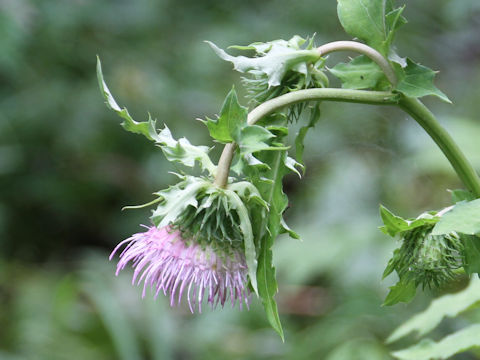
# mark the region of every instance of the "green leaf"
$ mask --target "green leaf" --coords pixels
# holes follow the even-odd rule
[[[447,96],[437,88],[434,86],[433,81],[436,72],[422,65],[418,64],[407,58],[407,66],[404,70],[404,74],[397,85],[396,90],[408,97],[418,98],[429,95],[433,95],[448,103],[451,103]]]
[[[255,169],[249,169],[253,174],[254,184],[259,190],[263,199],[269,203],[270,209],[267,215],[257,221],[255,231],[257,242],[260,246],[257,276],[259,293],[268,319],[271,325],[279,334],[283,338],[283,332],[276,303],[274,297],[277,291],[277,284],[275,276],[275,269],[272,262],[272,246],[277,236],[282,232],[287,232],[293,237],[299,237],[284,223],[282,215],[288,204],[288,199],[283,192],[282,177],[290,171],[285,164],[287,157],[286,150],[282,151],[261,153],[260,158],[261,161],[269,164],[269,168],[258,171]]]
[[[428,333],[436,327],[446,317],[452,318],[466,310],[476,303],[480,301],[480,281],[477,276],[473,276],[468,287],[458,293],[446,295],[432,301],[428,308],[424,311],[412,317],[396,329],[387,339],[388,343],[394,342],[414,332],[420,337]]]
[[[383,306],[391,306],[396,304],[400,302],[408,303],[415,297],[416,291],[416,286],[414,282],[410,281],[401,280],[393,286],[389,287],[390,290],[382,305]]]
[[[211,137],[223,143],[228,143],[234,141],[242,127],[246,126],[248,112],[247,108],[240,105],[234,88],[233,88],[228,94],[222,106],[218,120],[212,120],[207,118],[206,124],[210,133]]]
[[[468,235],[461,234],[460,237],[462,241],[464,246],[464,250],[463,255],[465,259],[463,268],[467,274],[480,273],[480,239],[478,236]]]
[[[480,233],[480,199],[479,199],[468,202],[462,202],[458,203],[449,211],[444,214],[443,215],[433,229],[432,235],[436,235],[447,234],[452,232],[456,232],[470,235],[474,235]]]
[[[375,88],[379,82],[384,76],[383,72],[378,65],[365,55],[356,57],[348,63],[339,63],[333,68],[329,69],[332,74],[341,80],[342,84],[342,88],[355,89],[362,89]]]
[[[295,48],[295,43],[289,42],[283,40],[279,40],[264,44],[254,43],[247,47],[241,47],[241,49],[254,49],[262,56],[258,57],[250,58],[243,56],[233,56],[228,54],[214,44],[208,41],[207,42],[221,59],[231,62],[234,66],[234,69],[242,73],[265,74],[268,79],[268,87],[281,85],[280,84],[288,70],[294,70],[299,72],[306,73],[307,69],[306,62],[315,62],[320,59],[320,55],[315,49],[305,50]]]
[[[380,214],[385,225],[379,228],[384,233],[393,237],[398,234],[403,232],[409,230],[429,224],[434,224],[438,222],[440,218],[436,216],[433,212],[427,212],[422,214],[415,219],[406,220],[400,217],[395,215],[386,208],[380,204]]]
[[[475,347],[480,347],[480,340],[479,336],[480,332],[480,324],[475,324],[469,326],[446,337],[437,342],[428,339],[424,339],[414,346],[403,350],[393,352],[392,355],[398,359],[403,360],[432,360],[447,359],[454,355],[468,350]]]
[[[282,150],[272,146],[267,143],[268,140],[274,137],[272,133],[263,127],[256,125],[248,125],[243,127],[235,138],[241,153],[243,155],[249,154],[263,150]]]
[[[452,199],[452,203],[456,204],[456,203],[464,201],[470,201],[475,200],[475,197],[470,191],[462,189],[457,189],[455,190],[447,190],[451,193]]]
[[[197,207],[198,203],[196,197],[200,190],[211,186],[211,183],[199,178],[189,176],[184,178],[184,180],[177,184],[155,194],[162,198],[162,200],[158,206],[153,212],[151,219],[154,224],[158,227],[163,227],[168,225],[175,221],[180,214],[189,206]]]
[[[157,145],[161,148],[168,161],[177,162],[189,167],[194,167],[197,160],[201,168],[208,171],[212,175],[214,175],[216,171],[216,167],[211,160],[208,154],[211,149],[205,146],[197,146],[193,145],[185,138],[181,138],[177,140],[174,139],[168,127],[165,125],[164,129],[158,132],[152,128],[150,132]]]
[[[121,109],[113,97],[104,80],[102,71],[101,64],[99,57],[97,55],[97,77],[99,84],[100,89],[106,101],[107,107],[116,112],[124,120],[121,124],[127,131],[143,135],[152,141],[153,139],[150,132],[151,127],[155,128],[155,122],[149,115],[149,120],[145,122],[138,122],[133,119],[126,108]]]
[[[402,8],[397,9],[393,9],[392,5],[392,1],[382,0],[338,0],[338,5],[337,10],[339,19],[345,31],[352,36],[364,41],[370,46],[379,51],[382,55],[387,56],[389,52],[389,48],[394,36],[395,30],[405,21],[401,16]]]

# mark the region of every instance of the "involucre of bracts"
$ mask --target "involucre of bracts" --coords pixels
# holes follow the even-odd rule
[[[434,225],[425,225],[405,232],[402,237],[402,244],[400,248],[396,250],[393,257],[390,261],[388,268],[395,270],[400,278],[408,282],[412,281],[417,285],[430,288],[437,287],[449,280],[453,278],[455,270],[460,268],[464,265],[463,252],[463,243],[456,233],[441,235],[431,235]]]

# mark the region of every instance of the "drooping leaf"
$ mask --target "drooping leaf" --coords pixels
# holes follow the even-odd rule
[[[294,69],[300,72],[307,72],[306,62],[315,62],[320,59],[319,53],[314,49],[305,50],[294,47],[295,43],[289,42],[283,40],[279,40],[264,44],[253,44],[247,47],[241,49],[254,49],[262,56],[251,58],[240,56],[234,56],[230,55],[211,42],[207,42],[219,57],[234,64],[234,69],[242,73],[252,73],[256,74],[261,73],[266,75],[268,86],[279,86],[287,71]]]
[[[400,302],[408,303],[415,297],[416,291],[416,286],[415,282],[411,281],[400,280],[398,283],[393,286],[389,287],[390,290],[382,305],[385,306],[391,306],[396,304]]]
[[[458,203],[449,211],[442,216],[434,228],[432,232],[433,235],[440,235],[455,232],[472,235],[480,233],[480,198],[472,201]]]
[[[355,89],[374,89],[382,78],[384,78],[384,74],[377,64],[365,55],[356,57],[348,63],[339,63],[333,68],[329,69],[332,74],[341,80],[342,84],[342,88]]]
[[[248,110],[239,104],[235,90],[233,88],[228,94],[222,106],[218,120],[207,119],[206,123],[209,131],[212,138],[223,143],[233,142],[235,137],[239,137],[238,134],[242,127],[246,126],[247,120]]]
[[[97,65],[96,69],[97,73],[97,77],[99,84],[100,89],[106,101],[106,105],[112,110],[116,112],[124,120],[121,124],[127,131],[143,135],[152,141],[153,139],[150,133],[150,129],[155,127],[155,120],[152,120],[150,116],[148,121],[144,122],[138,122],[133,119],[126,108],[121,109],[113,97],[104,80],[102,70],[101,63],[99,58],[97,55]]]
[[[446,295],[432,301],[428,308],[424,311],[415,315],[397,328],[387,339],[389,343],[394,342],[414,332],[420,337],[428,333],[436,327],[446,317],[452,318],[465,311],[475,304],[480,301],[480,281],[476,275],[472,277],[468,287],[458,293]]]
[[[257,276],[259,294],[261,298],[267,317],[271,325],[279,334],[283,338],[283,332],[276,303],[274,297],[277,291],[277,284],[272,259],[272,247],[275,240],[278,235],[283,232],[290,234],[291,237],[298,238],[298,235],[287,226],[283,220],[283,214],[288,204],[288,200],[283,191],[282,178],[291,171],[286,165],[287,159],[287,154],[285,149],[280,151],[269,151],[260,153],[258,157],[261,162],[269,165],[267,168],[263,167],[247,167],[246,170],[265,201],[269,204],[269,210],[266,215],[260,218],[257,215],[255,223],[256,244],[260,247],[259,254]]]
[[[418,98],[429,95],[433,95],[448,103],[451,103],[447,96],[432,84],[436,72],[422,65],[418,64],[407,58],[407,65],[404,69],[404,75],[400,78],[396,88],[396,90],[408,97]]]
[[[480,324],[473,324],[446,337],[437,342],[428,339],[424,339],[417,344],[409,348],[402,350],[393,352],[392,355],[398,359],[403,360],[439,360],[448,359],[454,355],[476,347],[480,347],[480,340],[479,336],[480,332]]]

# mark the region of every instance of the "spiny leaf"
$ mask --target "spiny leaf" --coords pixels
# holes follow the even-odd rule
[[[207,119],[206,123],[211,136],[215,139],[223,143],[228,143],[234,141],[234,137],[238,137],[238,133],[242,127],[246,126],[248,112],[247,108],[240,105],[234,88],[228,93],[228,94],[222,106],[218,120]]]
[[[440,322],[446,317],[453,318],[464,311],[468,310],[471,306],[480,301],[480,281],[477,276],[473,276],[468,287],[458,293],[446,295],[432,301],[428,308],[424,311],[415,315],[397,328],[387,339],[389,343],[394,342],[414,332],[420,337],[428,333],[441,323]]]
[[[209,148],[204,146],[193,146],[186,138],[182,138],[177,141],[173,138],[171,133],[167,126],[162,130],[158,131],[156,128],[156,120],[153,120],[150,115],[148,121],[144,122],[137,122],[131,117],[126,108],[121,109],[111,94],[103,78],[100,60],[97,57],[97,74],[99,85],[108,107],[114,111],[125,120],[120,124],[128,131],[146,136],[149,139],[155,141],[157,145],[161,148],[167,159],[174,162],[179,162],[186,166],[191,167],[195,167],[195,161],[198,161],[202,169],[208,171],[211,175],[215,175],[216,167],[208,156]]]
[[[434,228],[432,232],[433,235],[439,235],[453,232],[457,232],[465,234],[474,235],[480,233],[480,198],[469,202],[462,202],[458,203],[449,211],[444,214]]]
[[[296,71],[307,72],[305,62],[316,62],[320,57],[319,53],[314,49],[308,50],[295,49],[290,43],[283,41],[275,41],[270,43],[265,46],[260,46],[260,44],[253,44],[248,47],[241,49],[254,49],[264,56],[250,58],[243,56],[233,56],[228,54],[223,50],[219,48],[214,44],[208,41],[207,42],[219,57],[234,64],[234,69],[242,73],[260,73],[265,74],[268,78],[268,86],[278,86],[281,82],[288,70],[296,69]],[[302,64],[304,66],[297,67]]]
[[[158,227],[163,227],[168,225],[175,221],[180,214],[189,206],[193,206],[196,207],[198,203],[196,197],[198,192],[202,189],[210,186],[210,183],[204,180],[191,176],[187,176],[185,180],[165,190],[154,193],[163,199],[151,216],[152,222]]]
[[[363,55],[356,57],[348,63],[339,63],[334,67],[329,70],[332,74],[341,80],[342,84],[342,88],[355,89],[367,89],[369,88],[374,89],[382,78],[384,78],[383,71],[369,58]]]
[[[480,347],[480,340],[479,336],[480,332],[480,324],[473,324],[446,337],[437,342],[428,339],[424,339],[417,344],[409,348],[402,350],[393,352],[392,355],[398,359],[403,360],[440,360],[447,359],[454,355],[476,347]]]
[[[432,84],[436,72],[422,65],[418,64],[407,58],[407,65],[404,69],[404,74],[397,85],[396,90],[408,97],[418,98],[429,95],[433,95],[448,103],[451,103],[447,96]]]
[[[106,105],[112,110],[116,112],[124,120],[121,124],[127,131],[143,135],[152,141],[153,139],[150,133],[150,129],[155,127],[155,121],[150,118],[150,115],[148,121],[144,122],[138,122],[133,119],[126,108],[121,109],[113,97],[104,80],[102,70],[101,63],[99,58],[97,55],[97,77],[100,89],[106,101]]]

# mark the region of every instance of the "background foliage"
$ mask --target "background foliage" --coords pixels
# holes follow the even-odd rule
[[[149,215],[148,209],[121,213],[121,206],[150,201],[151,192],[168,185],[173,179],[167,172],[175,169],[143,138],[125,133],[118,125],[118,119],[106,109],[95,79],[95,54],[100,54],[110,86],[135,119],[147,118],[146,110],[170,128],[176,137],[186,135],[196,144],[207,140],[207,129],[194,118],[214,117],[233,81],[241,89],[239,77],[202,42],[207,39],[222,47],[316,33],[316,43],[347,39],[336,18],[336,1],[175,1],[167,0],[107,1],[2,0],[0,8],[0,359],[228,359],[390,359],[389,353],[403,344],[384,345],[385,339],[405,318],[426,307],[431,298],[464,287],[463,279],[435,293],[425,293],[408,306],[398,305],[393,309],[380,307],[390,282],[379,279],[395,243],[375,228],[382,224],[377,210],[379,201],[406,218],[429,208],[449,205],[449,195],[444,189],[461,187],[446,159],[414,122],[395,109],[342,104],[323,104],[321,121],[307,138],[304,158],[308,171],[303,180],[287,176],[286,185],[290,200],[287,222],[300,232],[303,242],[280,237],[275,246],[274,258],[279,276],[279,304],[287,339],[284,345],[263,319],[261,305],[255,302],[250,313],[227,309],[191,316],[186,308],[169,309],[163,300],[140,299],[140,290],[131,286],[128,273],[114,279],[114,266],[106,257],[115,244],[137,230]],[[439,71],[436,84],[446,92],[455,105],[443,104],[434,98],[426,100],[480,170],[478,106],[480,71],[480,44],[478,40],[480,6],[477,0],[449,1],[406,1],[405,15],[409,20],[396,39],[400,51]],[[480,316],[479,311],[470,311],[455,319],[445,319],[430,336],[436,340]],[[476,359],[475,353],[456,356],[460,359]],[[345,54],[335,54],[331,59],[344,60]]]

